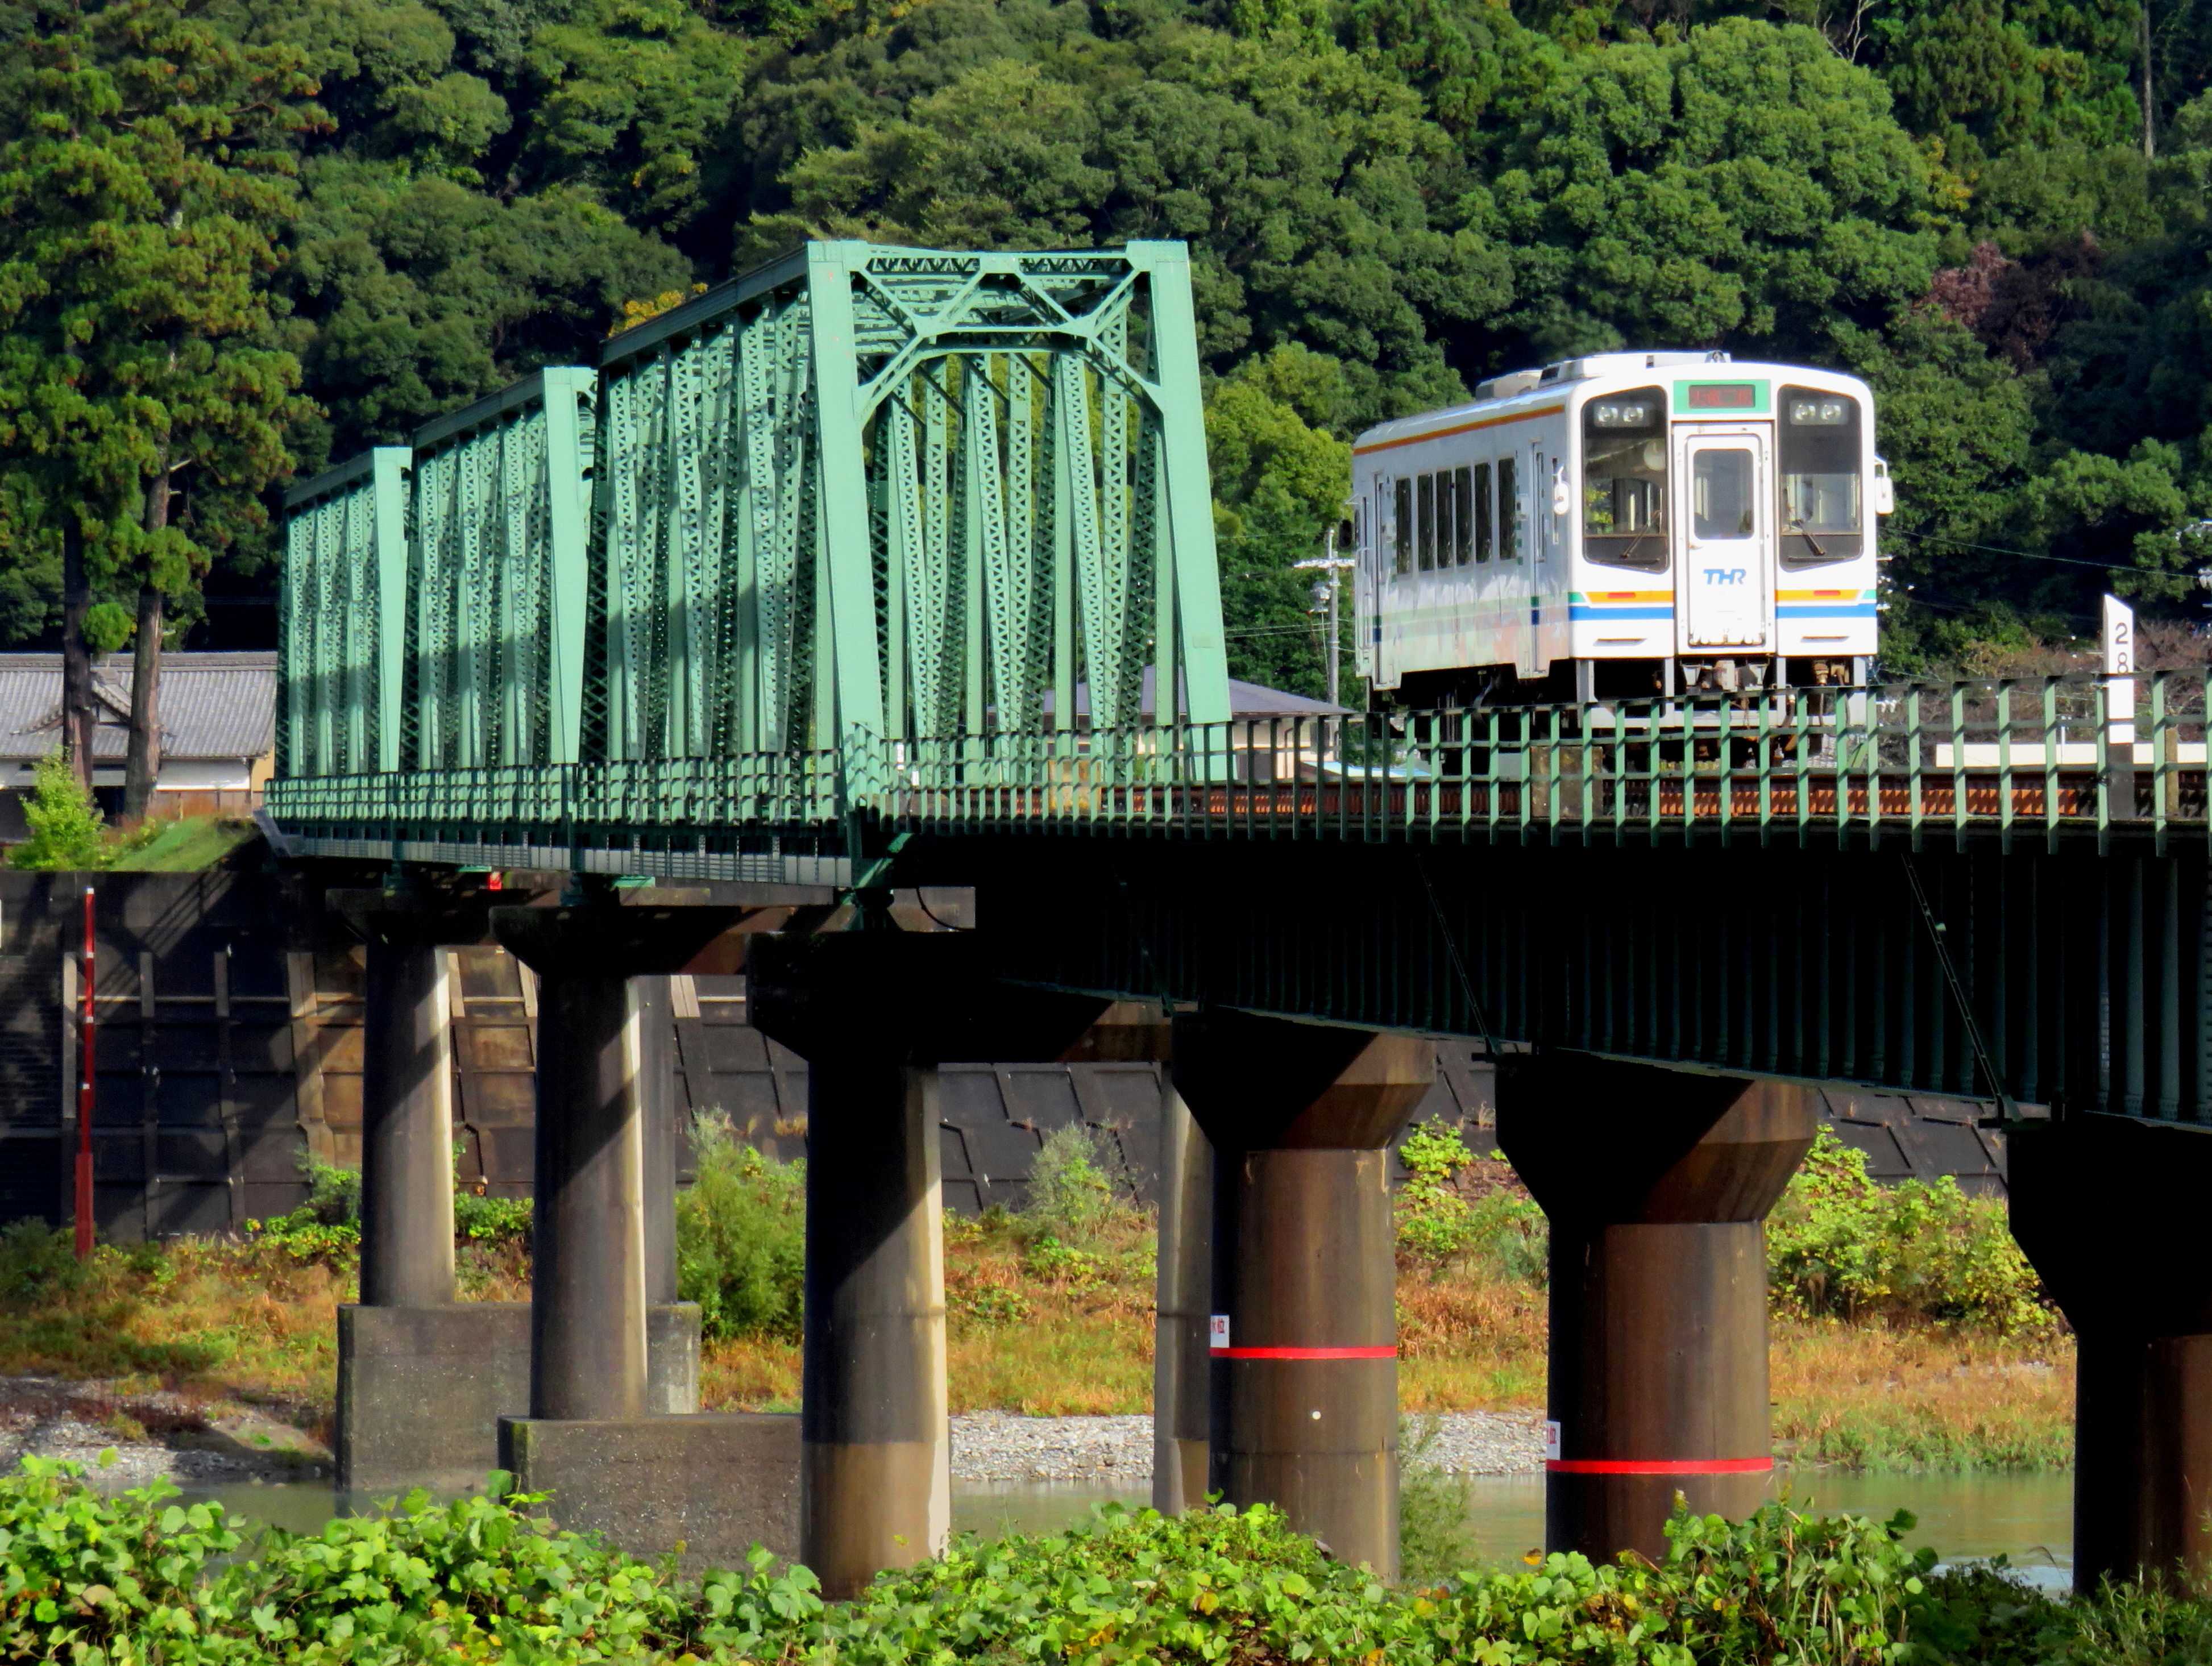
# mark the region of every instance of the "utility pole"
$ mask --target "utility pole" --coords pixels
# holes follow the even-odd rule
[[[1357,564],[1354,557],[1336,555],[1338,528],[1333,524],[1327,533],[1324,556],[1295,562],[1295,569],[1324,571],[1328,576],[1314,583],[1316,602],[1325,607],[1327,624],[1326,672],[1328,696],[1330,705],[1340,705],[1340,598],[1343,572]]]

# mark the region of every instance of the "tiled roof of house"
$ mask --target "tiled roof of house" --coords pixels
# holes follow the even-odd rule
[[[235,761],[258,758],[272,749],[277,670],[274,652],[179,653],[163,655],[160,713],[164,758],[179,761]],[[58,654],[0,654],[0,762],[17,763],[42,757],[59,745],[63,657]],[[94,664],[94,693],[100,715],[94,751],[96,760],[120,762],[125,754],[133,671],[131,656],[118,653]]]
[[[1319,700],[1231,678],[1227,681],[1231,720],[1276,717],[1307,717],[1345,714],[1346,708]],[[1141,721],[1152,722],[1156,706],[1154,667],[1148,665],[1142,669],[1139,698]],[[1087,722],[1091,710],[1088,682],[1078,682],[1075,690],[1075,708],[1078,724]],[[1187,691],[1178,676],[1177,716],[1188,715]],[[1048,689],[1043,695],[1043,711],[1048,717],[1054,712],[1054,693]]]

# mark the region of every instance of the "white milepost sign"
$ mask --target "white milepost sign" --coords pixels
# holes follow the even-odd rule
[[[2131,607],[2108,593],[2102,599],[2101,631],[2103,670],[2108,680],[2108,740],[2111,745],[2132,746],[2136,738],[2133,719],[2135,711],[2136,622]]]

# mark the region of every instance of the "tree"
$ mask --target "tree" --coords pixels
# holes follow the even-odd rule
[[[264,515],[258,494],[290,467],[283,429],[305,411],[295,357],[273,344],[269,283],[295,204],[289,137],[319,119],[296,53],[283,46],[244,47],[210,24],[197,0],[118,0],[93,10],[65,0],[40,0],[49,28],[29,46],[33,70],[0,157],[0,221],[11,234],[0,267],[0,460],[32,477],[61,522],[64,572],[67,732],[79,777],[91,778],[89,653],[118,646],[133,625],[118,597],[135,602],[136,668],[125,787],[125,815],[143,815],[159,767],[159,674],[165,606],[192,588],[216,551]]]
[[[1300,342],[1341,361],[1360,416],[1396,414],[1454,398],[1462,390],[1439,344],[1439,327],[1487,321],[1508,301],[1507,255],[1478,228],[1438,226],[1432,185],[1454,149],[1398,76],[1296,31],[1248,40],[1182,21],[1133,20],[1126,32],[1095,36],[1085,9],[1016,0],[995,8],[949,0],[901,22],[889,40],[849,41],[816,58],[772,62],[750,89],[739,128],[768,159],[788,158],[774,180],[756,179],[757,216],[740,235],[739,264],[808,233],[975,246],[1109,245],[1144,237],[1189,241],[1202,353],[1218,371],[1284,343]]]
[[[1230,619],[1230,674],[1267,685],[1315,694],[1322,692],[1322,628],[1310,613],[1311,573],[1298,571],[1292,563],[1322,553],[1328,529],[1343,517],[1352,461],[1349,444],[1332,432],[1351,399],[1346,376],[1337,362],[1300,346],[1285,345],[1246,361],[1234,374],[1214,384],[1206,400],[1206,423],[1225,618]]]
[[[1555,78],[1511,113],[1516,127],[1499,153],[1500,172],[1465,205],[1471,227],[1513,253],[1514,302],[1505,324],[1523,345],[1493,360],[1500,368],[1626,345],[1750,345],[1789,355],[1817,351],[1835,319],[1876,323],[1925,290],[1937,258],[1927,157],[1891,117],[1888,94],[1878,78],[1841,60],[1815,30],[1732,20],[1697,29],[1673,46],[1622,45],[1569,58]]]

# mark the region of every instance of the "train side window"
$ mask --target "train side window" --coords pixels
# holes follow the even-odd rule
[[[1507,455],[1498,461],[1498,538],[1499,560],[1517,561],[1521,554],[1521,537],[1516,460]]]
[[[1455,564],[1455,551],[1456,545],[1456,501],[1454,496],[1451,471],[1442,471],[1435,477],[1437,520],[1436,562],[1438,571],[1447,569]]]
[[[1418,565],[1421,572],[1432,571],[1436,565],[1437,524],[1436,477],[1431,473],[1419,477],[1418,489],[1419,526]]]
[[[1452,472],[1455,557],[1456,564],[1465,566],[1471,562],[1473,553],[1473,470],[1463,465]]]
[[[1492,465],[1486,462],[1474,465],[1474,560],[1486,564],[1492,559],[1493,539],[1493,512]]]
[[[1404,576],[1413,571],[1413,481],[1407,477],[1398,477],[1395,482],[1394,547],[1395,573]]]

